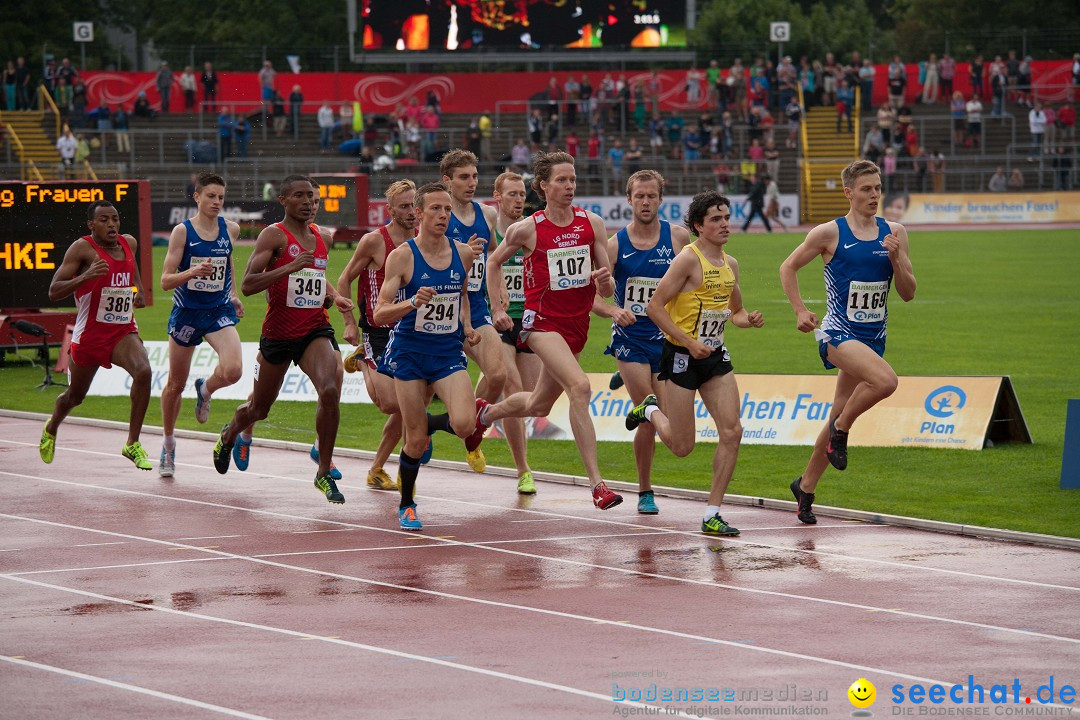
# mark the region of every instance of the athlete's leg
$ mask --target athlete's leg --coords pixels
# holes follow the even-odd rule
[[[718,434],[717,445],[713,460],[713,477],[708,502],[709,506],[720,506],[733,473],[741,441],[742,431],[739,415],[739,400],[737,384],[733,373],[729,372],[723,375],[710,378],[699,390],[700,397],[716,426]]]
[[[216,352],[218,356],[218,364],[203,386],[207,399],[215,392],[220,389],[234,384],[240,380],[242,375],[242,346],[235,326],[230,326],[206,335],[205,339]]]
[[[160,397],[161,406],[163,433],[164,437],[169,438],[173,436],[177,419],[181,408],[182,400],[182,393],[188,379],[191,359],[194,351],[194,347],[181,346],[170,336],[169,343],[169,375]]]
[[[69,362],[70,374],[68,387],[64,392],[57,396],[52,414],[44,429],[50,434],[55,436],[59,426],[72,410],[82,403],[91,385],[99,366],[95,365],[78,365],[73,358]]]
[[[503,427],[507,442],[519,477],[532,470],[528,464],[524,419],[516,417],[503,419]],[[516,356],[536,358],[528,353],[517,353],[514,347],[501,341],[504,363],[507,373],[507,377],[503,392],[504,398],[525,390]],[[482,394],[479,384],[476,393]]]
[[[477,389],[477,396],[486,398],[489,402],[496,402],[503,391],[507,376],[507,371],[501,347],[503,343],[499,334],[492,325],[488,324],[476,329],[482,340],[475,346],[471,346],[466,343],[464,347],[466,355],[477,363],[484,377]]]
[[[658,383],[648,363],[627,362],[619,360],[617,364],[619,371],[634,405],[640,404],[648,394],[655,394],[659,397],[657,390]],[[647,423],[643,423],[636,429],[633,444],[634,454],[639,484],[639,492],[651,491],[651,469],[655,452],[655,428]]]
[[[151,372],[145,347],[137,333],[129,333],[114,347],[111,358],[111,362],[127,371],[133,380],[130,395],[131,404],[127,445],[138,442],[150,398]]]
[[[859,382],[844,407],[835,418],[835,425],[838,431],[845,432],[849,431],[857,418],[879,402],[895,392],[898,382],[897,374],[886,361],[867,345],[857,341],[846,341],[837,346],[828,346],[827,354],[829,361],[841,370],[857,378]]]
[[[260,350],[256,357],[253,388],[248,400],[237,408],[233,417],[222,431],[221,438],[225,445],[233,445],[236,437],[242,430],[247,431],[257,422],[266,418],[270,409],[277,397],[290,365],[288,360],[279,364],[267,363]]]
[[[813,493],[821,477],[830,464],[826,454],[826,449],[830,433],[829,422],[827,422],[818,435],[810,458],[802,476],[800,487],[804,492]],[[831,423],[843,410],[856,388],[861,382],[858,377],[843,370],[839,370],[837,377],[833,403],[829,419]]]
[[[697,391],[682,387],[669,380],[658,382],[663,392],[663,403],[655,409],[650,409],[647,422],[651,424],[662,441],[675,456],[684,457],[690,454],[694,448],[696,437],[695,402]]]
[[[328,338],[317,337],[305,349],[298,364],[311,381],[318,396],[316,418],[316,433],[318,438],[319,460],[318,477],[329,474],[339,426],[341,389],[343,378],[343,369],[341,355]]]

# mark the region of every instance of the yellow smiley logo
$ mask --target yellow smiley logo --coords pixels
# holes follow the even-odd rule
[[[848,698],[852,705],[857,708],[867,708],[873,704],[876,698],[876,689],[874,685],[864,678],[860,678],[851,685],[848,689]]]

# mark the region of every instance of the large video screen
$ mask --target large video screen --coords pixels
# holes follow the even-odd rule
[[[361,22],[364,50],[444,50],[495,49],[535,49],[551,47],[591,48],[604,47],[669,47],[686,45],[686,0],[394,0],[361,0]]]

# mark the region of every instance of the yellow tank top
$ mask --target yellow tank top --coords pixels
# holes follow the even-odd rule
[[[731,294],[735,286],[735,277],[725,254],[724,266],[716,266],[707,260],[695,243],[686,246],[697,255],[702,269],[703,280],[701,285],[693,291],[678,293],[665,307],[675,324],[688,335],[711,347],[718,348],[723,345],[723,330],[731,313],[728,307]],[[677,339],[667,336],[668,341],[676,345],[682,345]]]

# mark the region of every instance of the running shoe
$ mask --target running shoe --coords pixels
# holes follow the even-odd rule
[[[658,514],[659,510],[657,505],[656,505],[653,491],[644,491],[639,494],[638,509],[638,513],[650,515]]]
[[[232,451],[232,457],[237,469],[241,471],[246,471],[249,467],[252,443],[252,440],[245,440],[242,435],[238,435],[234,444]]]
[[[634,431],[641,423],[648,422],[645,411],[649,407],[658,405],[657,397],[653,394],[649,394],[643,399],[642,403],[632,408],[625,418],[625,426],[628,431]]]
[[[354,373],[361,370],[360,363],[363,363],[363,347],[362,345],[358,347],[344,359],[343,364],[345,372]]]
[[[329,472],[320,476],[316,476],[314,483],[315,487],[324,493],[328,501],[335,504],[342,504],[346,501],[343,495],[338,489],[335,481],[331,476]]]
[[[711,518],[702,521],[701,532],[708,535],[729,536],[738,536],[741,532],[736,528],[731,526],[717,513]]]
[[[433,452],[433,438],[429,434],[428,438],[428,442],[426,448],[422,454],[419,459],[420,464],[428,464],[431,459]]]
[[[619,505],[623,500],[622,496],[615,493],[609,490],[605,483],[601,481],[592,489],[592,498],[595,506],[600,509],[605,510]]]
[[[47,464],[51,464],[54,458],[56,436],[48,432],[44,427],[42,433],[39,443],[39,453],[43,461]]]
[[[205,386],[205,381],[201,378],[196,380],[194,385],[197,397],[195,409],[196,420],[201,424],[207,423],[210,412],[210,401],[209,397],[204,400],[202,391]]]
[[[226,474],[230,465],[230,458],[234,445],[225,443],[223,439],[224,433],[228,428],[230,424],[226,423],[222,428],[221,432],[213,450],[213,456],[215,468],[219,474]]]
[[[847,451],[848,432],[840,431],[835,427],[835,418],[830,422],[829,431],[829,438],[826,450],[826,454],[829,461],[837,470],[845,470],[848,462]]]
[[[611,391],[615,391],[624,385],[624,381],[622,377],[620,372],[616,371],[611,377],[609,381],[609,388]]]
[[[175,450],[169,451],[163,446],[160,454],[158,470],[160,477],[173,477],[175,470]]]
[[[374,467],[369,470],[367,477],[367,485],[372,488],[382,490],[399,490],[399,484],[391,479],[382,467]]]
[[[486,458],[483,452],[480,448],[477,448],[468,452],[467,451],[466,460],[471,469],[478,473],[483,473],[486,469]]]
[[[815,494],[802,491],[801,486],[802,477],[800,476],[791,483],[790,488],[797,502],[798,506],[797,516],[799,521],[806,524],[816,524],[817,520],[815,515],[812,511],[812,505],[815,498]]]
[[[422,524],[418,518],[416,512],[416,504],[411,504],[403,508],[399,508],[398,513],[400,528],[404,530],[413,531],[417,531],[422,530]]]
[[[122,455],[132,461],[137,468],[148,471],[154,469],[148,459],[148,455],[138,440],[133,443],[125,446],[122,451]]]
[[[342,479],[342,474],[331,461],[329,472],[330,475],[333,480],[338,481]],[[310,451],[310,457],[317,465],[320,461],[319,450],[313,445]]]
[[[465,445],[468,452],[470,453],[480,446],[487,428],[480,420],[481,412],[490,404],[485,398],[476,398],[476,416],[475,429],[473,433],[465,439]]]
[[[519,477],[517,487],[517,493],[524,495],[532,495],[536,493],[536,489],[534,479],[531,471],[527,471]]]

